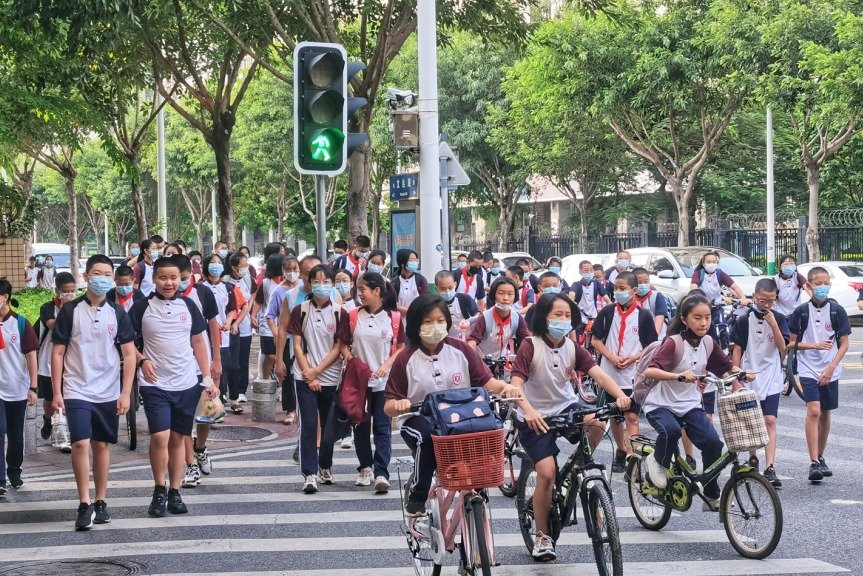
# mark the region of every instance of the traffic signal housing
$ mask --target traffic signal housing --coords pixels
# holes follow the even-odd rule
[[[299,173],[307,175],[334,176],[345,172],[348,158],[353,150],[368,139],[368,134],[348,133],[348,121],[354,112],[367,104],[366,99],[349,96],[348,85],[352,77],[365,68],[365,64],[347,61],[347,52],[343,46],[329,43],[301,42],[294,49],[294,156],[295,166]]]

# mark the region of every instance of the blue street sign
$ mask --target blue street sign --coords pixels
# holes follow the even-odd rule
[[[398,201],[418,198],[419,173],[409,173],[390,176],[390,201]]]

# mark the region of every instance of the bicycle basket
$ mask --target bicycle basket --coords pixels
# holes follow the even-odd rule
[[[437,464],[437,481],[446,490],[466,490],[500,486],[504,481],[504,449],[505,431],[500,429],[487,431],[447,436],[432,436],[435,456]]]
[[[738,453],[760,448],[767,444],[768,437],[763,415],[761,411],[757,394],[751,390],[744,389],[737,392],[719,397],[717,401],[717,410],[723,434],[728,450]]]

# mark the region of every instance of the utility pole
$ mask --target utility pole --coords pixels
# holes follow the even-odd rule
[[[775,205],[774,182],[774,162],[773,139],[773,125],[772,110],[768,107],[766,113],[766,207],[767,263],[767,274],[771,276],[775,275],[777,270],[775,243]]]
[[[326,218],[326,191],[328,176],[315,176],[316,208],[316,214],[317,242],[316,251],[319,257],[325,262],[327,258],[327,241]]]
[[[157,210],[160,227],[159,234],[168,242],[167,223],[166,180],[165,139],[165,124],[164,107],[162,107],[157,114]],[[161,106],[162,101],[162,97],[158,90],[155,90],[155,106]]]

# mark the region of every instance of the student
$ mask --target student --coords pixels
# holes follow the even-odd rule
[[[238,349],[232,346],[231,332],[237,316],[235,294],[231,286],[222,281],[224,266],[220,257],[214,253],[204,258],[202,262],[206,275],[202,285],[212,292],[217,306],[217,320],[220,330],[219,355],[222,368],[219,381],[219,386],[222,395],[230,395],[229,390],[230,386],[229,379],[230,370],[238,363]],[[214,358],[217,353],[213,350]]]
[[[51,290],[55,285],[55,279],[57,272],[53,264],[53,257],[49,255],[44,258],[43,264],[37,275],[38,284],[40,288]]]
[[[309,279],[313,297],[292,309],[288,331],[292,336],[295,359],[293,369],[296,389],[300,434],[300,467],[304,478],[303,493],[310,494],[317,492],[317,480],[326,485],[333,483],[329,467],[325,470],[319,469],[318,446],[318,431],[324,429],[331,409],[341,374],[340,349],[337,329],[342,311],[330,298],[333,291],[334,274],[331,268],[319,263],[309,271]]]
[[[4,278],[0,278],[0,497],[6,494],[6,478],[15,490],[24,484],[21,478],[24,453],[24,431],[27,406],[35,406],[37,399],[37,351],[40,346],[35,331],[25,318],[11,310],[10,305],[17,307],[18,303],[12,296],[12,287],[10,282]]]
[[[180,272],[179,295],[193,301],[207,323],[207,356],[210,363],[210,376],[214,382],[220,382],[222,371],[221,353],[220,353],[222,334],[219,318],[219,310],[213,291],[207,287],[194,281],[191,260],[185,255],[179,254],[172,257]],[[182,487],[194,487],[201,484],[201,475],[212,474],[212,464],[206,449],[206,443],[211,428],[210,424],[196,423],[196,438],[186,437],[184,441],[186,469],[182,483]],[[198,377],[201,381],[203,377],[199,372]],[[219,351],[218,355],[213,353]]]
[[[273,335],[276,349],[274,367],[274,372],[281,383],[282,399],[282,410],[286,413],[283,422],[286,426],[295,423],[296,413],[296,399],[291,365],[293,361],[292,346],[288,344],[289,336],[285,330],[278,329],[282,306],[289,292],[301,284],[300,275],[300,265],[295,255],[287,254],[282,259],[282,273],[284,280],[271,295],[266,314],[266,320],[269,328]]]
[[[526,281],[529,282],[530,286],[534,293],[538,293],[538,277],[532,273],[533,263],[529,258],[519,258],[515,263],[515,265],[521,267],[523,271],[523,276]]]
[[[245,394],[248,388],[249,380],[249,364],[252,339],[252,325],[250,313],[256,286],[250,275],[247,255],[243,252],[238,251],[229,256],[229,272],[236,305],[237,317],[231,327],[232,349],[236,347],[236,361],[229,370],[229,392],[231,404],[231,411],[235,414],[243,414],[243,409],[241,404],[247,401]]]
[[[264,277],[255,293],[251,314],[253,328],[258,329],[259,339],[259,378],[268,379],[272,377],[276,351],[274,337],[266,318],[266,314],[271,296],[283,281],[282,270],[283,258],[279,253],[268,255],[265,262]]]
[[[468,267],[461,269],[460,273],[456,274],[457,282],[456,292],[470,296],[475,302],[479,312],[483,312],[486,307],[486,285],[485,287],[482,271],[482,254],[478,251],[473,251],[468,254]]]
[[[213,248],[213,253],[217,255],[221,258],[222,262],[227,262],[229,254],[229,247],[227,243],[223,241],[217,241]]]
[[[198,250],[193,250],[188,253],[188,256],[192,262],[193,276],[194,281],[199,284],[203,281],[203,272],[202,263],[203,255]]]
[[[774,467],[777,443],[776,426],[780,396],[784,382],[784,372],[782,363],[789,337],[787,319],[783,314],[775,311],[778,293],[776,282],[772,279],[761,279],[756,284],[753,297],[753,306],[746,315],[738,317],[730,332],[730,339],[735,345],[732,351],[732,363],[755,374],[755,378],[748,386],[758,394],[769,438],[765,451],[766,466],[762,474],[777,488],[782,485],[776,474]],[[758,463],[755,451],[751,450],[749,463],[757,469]],[[735,391],[741,387],[735,382],[733,387]]]
[[[390,417],[384,412],[385,396],[384,392],[389,374],[398,353],[402,349],[406,334],[401,328],[401,319],[396,307],[397,299],[394,286],[379,274],[368,272],[358,279],[357,288],[363,306],[341,317],[339,321],[339,339],[342,355],[347,362],[356,357],[368,366],[372,373],[369,383],[371,422],[363,422],[354,428],[354,441],[359,464],[356,486],[370,486],[374,477],[374,491],[379,494],[388,492],[390,487],[388,467],[391,459],[392,430]],[[323,444],[330,449],[336,437],[327,436]],[[330,457],[324,462],[322,457],[321,467],[329,471],[332,463]],[[375,451],[373,456],[370,439],[373,426]]]
[[[346,269],[352,276],[354,281],[365,271],[371,252],[371,242],[368,236],[360,235],[356,237],[353,249],[348,253],[338,257],[334,262],[334,269]]]
[[[146,298],[140,290],[134,288],[134,270],[126,265],[122,265],[117,267],[114,273],[114,281],[115,287],[110,289],[106,295],[106,299],[120,306],[124,311],[128,313],[136,301]]]
[[[154,289],[152,278],[154,262],[161,256],[161,251],[157,244],[151,239],[146,239],[141,242],[142,257],[134,269],[134,277],[133,284],[134,288],[140,290],[146,298],[151,295]]]
[[[455,273],[460,273],[462,270],[467,268],[468,264],[468,259],[467,254],[462,253],[457,255],[455,266],[452,270]]]
[[[528,310],[536,302],[536,296],[534,291],[527,280],[524,279],[524,271],[522,267],[515,265],[506,269],[505,276],[513,280],[519,288],[519,294],[514,307],[520,314],[525,315]]]
[[[611,378],[600,369],[586,350],[568,338],[573,319],[578,317],[577,308],[568,297],[558,293],[543,294],[535,307],[534,336],[526,340],[518,352],[510,381],[523,398],[519,403],[519,432],[522,445],[535,466],[537,476],[533,499],[537,533],[532,552],[533,560],[547,562],[555,559],[555,544],[549,536],[548,518],[551,507],[551,491],[556,473],[556,456],[559,452],[554,434],[550,432],[544,418],[583,408],[572,385],[571,377],[576,371],[587,372],[612,397],[621,409],[629,408],[630,400]],[[591,418],[586,418],[591,448],[595,448],[601,439],[605,427],[589,425]]]
[[[562,259],[556,256],[552,256],[547,261],[546,267],[548,271],[557,275],[560,279],[561,293],[566,294],[570,293],[570,287],[566,280],[562,278],[561,271],[562,273]]]
[[[110,460],[109,445],[117,443],[120,415],[125,415],[129,409],[135,369],[135,333],[126,311],[105,296],[112,287],[113,262],[106,255],[96,254],[87,260],[84,278],[87,283],[86,294],[63,305],[57,317],[52,336],[53,347],[51,363],[54,410],[65,410],[72,449],[72,465],[80,501],[74,529],[81,532],[90,529],[94,522],[102,525],[112,520],[106,502]],[[95,502],[91,501],[89,485],[91,450],[93,461],[93,474],[95,489]]]
[[[141,253],[141,249],[139,243],[134,241],[129,243],[127,254],[127,260],[125,265],[133,269],[137,264]]]
[[[183,253],[182,249],[179,245],[175,243],[171,243],[165,247],[163,256],[169,257]]]
[[[720,256],[717,251],[711,251],[704,254],[694,270],[690,290],[701,290],[713,303],[721,297],[722,288],[726,287],[737,296],[742,306],[747,306],[749,301],[742,289],[734,281],[731,277],[726,274],[719,268]],[[718,325],[718,308],[714,307],[714,323]]]
[[[824,459],[831,423],[831,412],[838,408],[839,393],[838,381],[842,374],[842,360],[848,349],[851,330],[847,314],[842,306],[829,297],[831,282],[829,273],[824,267],[816,266],[807,271],[807,287],[812,293],[812,299],[796,308],[789,321],[789,344],[797,348],[798,373],[806,406],[805,436],[811,462],[808,478],[812,483],[817,483],[833,474]]]
[[[340,257],[344,255],[348,252],[348,245],[345,240],[339,239],[334,242],[333,249],[333,253],[334,259],[338,259]]]
[[[385,270],[385,266],[387,254],[381,250],[371,250],[369,253],[368,262],[366,270],[369,272],[381,274],[386,277],[389,273],[389,271]]]
[[[653,315],[655,327],[659,340],[665,339],[667,331],[666,326],[670,319],[669,308],[667,298],[665,295],[654,289],[650,282],[650,276],[648,270],[642,267],[638,267],[633,270],[638,282],[636,293],[636,302],[638,306],[649,311]]]
[[[797,271],[797,264],[796,260],[793,256],[787,255],[781,258],[779,272],[774,278],[779,291],[778,296],[774,310],[788,317],[792,314],[795,309],[801,304],[802,293],[806,288],[806,278]]]
[[[491,255],[487,253],[484,257],[484,268],[487,263],[488,267],[486,268],[485,283],[487,286],[491,286],[498,278],[502,277],[503,272],[500,260],[497,258],[491,257],[489,262],[485,262],[485,257]]]
[[[540,276],[537,287],[538,291],[537,300],[544,294],[556,294],[563,293],[562,288],[562,281],[557,274],[547,271]],[[573,330],[580,333],[584,328],[581,322],[580,314],[573,317],[572,326]],[[523,315],[529,328],[533,328],[534,316],[533,306]]]
[[[414,471],[406,491],[405,512],[413,516],[423,515],[436,463],[431,437],[433,427],[429,418],[416,413],[410,413],[411,405],[422,402],[429,393],[442,389],[481,386],[493,393],[500,393],[508,397],[518,396],[516,388],[493,378],[490,371],[477,354],[464,342],[447,336],[452,326],[449,306],[438,295],[424,295],[414,300],[408,308],[406,334],[410,345],[399,353],[392,366],[386,386],[384,411],[388,417],[398,417],[402,437],[414,454]]]
[[[595,277],[594,270],[590,262],[585,259],[579,263],[580,280],[570,286],[570,293],[572,299],[580,310],[582,322],[595,319],[598,313],[598,301],[602,300],[606,303],[611,303],[610,299],[606,294],[604,281]],[[602,268],[600,265],[599,269],[601,272]]]
[[[397,309],[404,320],[406,316],[407,308],[414,299],[421,295],[430,293],[427,280],[422,275],[417,273],[419,266],[418,254],[414,251],[409,249],[400,249],[396,255],[396,261],[398,268],[398,272],[392,282],[398,296]]]
[[[38,276],[39,270],[36,265],[36,258],[32,256],[28,259],[28,263],[25,269],[24,279],[26,288],[36,288],[38,285]]]
[[[457,284],[455,273],[443,270],[435,274],[435,285],[438,293],[448,306],[451,318],[449,336],[453,338],[458,338],[465,341],[471,327],[471,321],[476,318],[478,312],[476,301],[467,294],[457,292],[456,288]]]
[[[55,294],[52,300],[43,304],[40,308],[39,334],[40,340],[38,355],[38,396],[43,399],[43,423],[40,430],[40,434],[43,440],[50,440],[53,428],[51,418],[54,414],[53,401],[54,397],[51,379],[52,335],[57,316],[63,305],[75,299],[76,281],[70,272],[62,272],[57,274],[55,281]],[[71,451],[71,445],[59,446],[65,452]]]
[[[355,292],[353,280],[349,272],[343,269],[336,271],[335,277],[335,288],[341,298],[343,309],[347,312],[354,308],[363,306],[358,296]]]
[[[251,263],[247,263],[248,277],[252,282],[252,283],[257,284],[257,271]],[[243,255],[248,261],[251,257],[250,249],[246,246],[242,246],[236,251]]]
[[[636,364],[645,348],[657,339],[654,319],[650,311],[639,306],[636,297],[637,278],[633,272],[625,271],[616,275],[614,283],[614,305],[604,307],[599,313],[593,325],[591,342],[600,356],[600,367],[628,397],[632,395]],[[634,405],[625,415],[625,434],[622,426],[616,421],[610,421],[611,431],[617,447],[612,466],[612,472],[624,472],[626,457],[632,454],[632,447],[628,439],[638,434],[640,406]]]
[[[179,493],[185,467],[185,437],[191,436],[196,408],[204,390],[209,398],[216,398],[218,390],[210,376],[206,336],[207,324],[193,301],[179,294],[180,270],[171,258],[161,258],[154,263],[153,280],[156,288],[152,296],[135,304],[129,315],[138,338],[138,381],[150,432],[149,456],[155,485],[148,513],[149,517],[163,517],[166,513],[183,514],[188,511]],[[199,385],[196,369],[205,376]],[[169,477],[169,486],[164,485],[166,473]]]
[[[507,278],[501,278],[491,285],[490,294],[495,303],[492,307],[478,316],[473,326],[468,342],[471,347],[477,349],[482,356],[489,356],[495,359],[504,358],[514,354],[524,340],[530,336],[527,320],[513,310],[513,304],[516,298],[517,287],[513,281]]]
[[[688,437],[702,453],[703,469],[708,469],[721,455],[724,444],[706,416],[701,399],[704,383],[699,377],[709,372],[719,376],[738,369],[708,333],[711,325],[711,302],[703,293],[695,292],[684,297],[668,330],[670,336],[681,335],[683,351],[678,350],[677,338],[666,338],[645,370],[644,376],[659,381],[646,397],[643,408],[649,423],[657,432],[656,451],[645,459],[649,481],[662,491],[667,487],[667,473],[684,425]],[[703,511],[717,511],[720,492],[718,482],[714,480],[704,486],[704,495],[708,500],[703,507]]]

